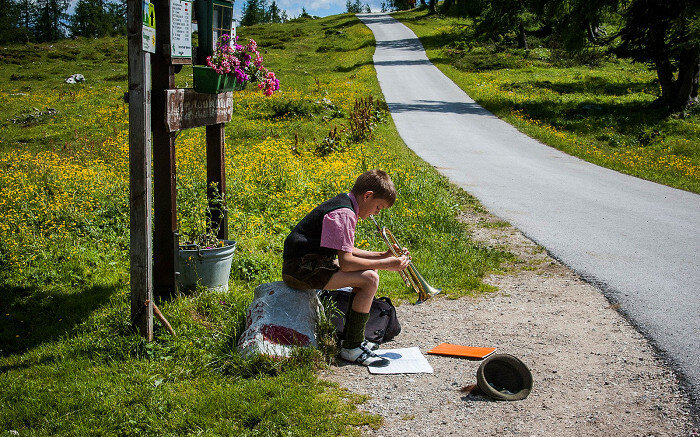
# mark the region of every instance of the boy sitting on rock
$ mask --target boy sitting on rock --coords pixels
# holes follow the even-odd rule
[[[376,169],[365,172],[358,177],[350,193],[342,193],[320,204],[306,216],[294,227],[284,243],[282,279],[291,287],[301,289],[335,289],[352,286],[354,298],[345,323],[346,338],[342,342],[340,356],[344,360],[368,366],[386,366],[389,361],[373,352],[377,345],[365,340],[364,335],[371,305],[378,288],[379,277],[377,270],[401,271],[409,265],[409,254],[404,248],[402,256],[396,257],[388,250],[384,252],[367,251],[354,247],[354,236],[358,218],[365,219],[392,205],[396,198],[396,190],[388,174],[381,170]]]

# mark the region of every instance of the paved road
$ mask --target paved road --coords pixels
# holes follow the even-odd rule
[[[586,162],[546,146],[526,136],[481,107],[429,62],[421,44],[412,31],[387,15],[368,14],[358,16],[373,32],[377,41],[374,62],[382,90],[400,135],[409,147],[453,182],[475,196],[492,212],[508,221],[586,279],[600,287],[666,356],[689,383],[692,396],[700,406],[700,196],[618,173]]]

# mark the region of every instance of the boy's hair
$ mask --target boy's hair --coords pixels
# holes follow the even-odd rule
[[[357,179],[351,191],[355,196],[361,196],[368,191],[372,191],[376,197],[386,200],[390,207],[395,202],[397,193],[393,183],[387,173],[378,169],[373,169],[361,174]]]

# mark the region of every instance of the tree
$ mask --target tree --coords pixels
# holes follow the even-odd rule
[[[348,13],[361,13],[363,9],[363,7],[360,1],[361,0],[356,0],[353,2],[350,0],[346,0],[346,8]]]
[[[11,0],[0,0],[0,43],[12,42],[16,36],[19,13],[17,6]]]
[[[24,29],[27,35],[33,35],[36,22],[37,10],[37,6],[33,0],[18,0],[16,4],[18,11],[19,16],[18,19],[18,27]]]
[[[440,8],[440,12],[447,15],[468,16],[474,18],[478,16],[483,11],[487,4],[487,0],[445,0]],[[430,10],[436,9],[436,5],[437,1],[431,0],[431,5],[428,6]]]
[[[110,35],[126,35],[127,29],[127,22],[126,18],[127,14],[127,0],[119,0],[117,3],[111,2],[106,4],[105,13],[106,17],[105,21],[106,23],[107,33]]]
[[[275,0],[273,0],[268,11],[268,20],[266,21],[273,23],[280,23],[284,22],[278,6],[277,5]]]
[[[494,39],[510,32],[515,32],[517,36],[517,41],[518,47],[527,50],[528,46],[526,34],[526,27],[534,25],[537,23],[534,0],[493,0],[486,3],[476,19],[476,28],[479,34],[488,36]]]
[[[346,0],[346,7],[348,13],[365,13],[363,12],[370,13],[371,9],[367,3],[363,4],[358,0],[351,2],[350,0]]]
[[[697,0],[634,0],[624,12],[625,24],[620,34],[622,43],[617,52],[631,57],[637,61],[651,64],[656,70],[662,93],[658,103],[673,111],[682,110],[698,100],[698,83],[700,68],[700,7]]]
[[[65,22],[66,16],[65,12],[69,4],[68,0],[39,0],[37,4],[38,14],[35,31],[36,37],[40,42],[49,41],[55,41],[65,36],[64,29],[66,27]]]
[[[394,10],[407,10],[412,8],[415,7],[415,0],[389,0],[390,8]]]
[[[700,5],[698,0],[546,0],[543,9],[544,15],[552,21],[555,31],[567,50],[576,51],[600,42],[611,43],[617,38],[622,42],[612,49],[618,56],[630,58],[648,64],[656,70],[662,94],[656,103],[673,111],[682,110],[697,100],[700,56]],[[602,39],[601,25],[615,23],[620,31]]]
[[[70,18],[70,31],[72,36],[80,36],[96,38],[104,36],[110,32],[107,23],[107,16],[102,0],[78,0],[76,5],[74,14]]]
[[[434,14],[438,11],[436,11],[437,0],[429,0],[428,5],[428,7],[429,13]]]
[[[261,0],[248,0],[244,6],[242,14],[241,23],[242,26],[248,26],[256,24],[263,22],[264,18],[264,9]]]
[[[553,31],[555,36],[568,52],[577,52],[593,44],[602,45],[610,42],[605,37],[606,33],[602,29],[603,25],[615,23],[619,26],[620,21],[619,0],[545,0],[535,12],[546,22],[547,27]]]

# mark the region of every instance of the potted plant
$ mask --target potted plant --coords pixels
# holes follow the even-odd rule
[[[264,94],[269,96],[279,89],[279,83],[274,73],[263,66],[263,56],[258,52],[256,42],[252,39],[245,45],[237,44],[238,36],[233,42],[228,34],[223,34],[219,39],[213,55],[207,57],[207,66],[193,66],[194,91],[205,93],[216,93],[234,90],[241,90],[245,88],[248,82],[259,82],[258,87],[263,90]]]
[[[184,213],[181,221],[180,238],[182,242],[179,247],[178,258],[178,286],[181,291],[189,290],[199,285],[214,291],[227,291],[233,255],[235,250],[236,241],[219,239],[218,235],[221,223],[213,220],[211,212],[218,212],[220,216],[226,214],[227,210],[224,196],[218,192],[216,185],[212,185],[211,189],[214,194],[209,212],[201,214],[203,212],[190,201],[191,208]]]

